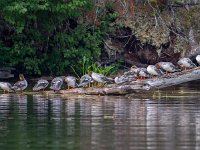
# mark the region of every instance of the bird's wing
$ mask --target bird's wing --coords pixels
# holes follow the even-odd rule
[[[26,86],[25,82],[23,81],[19,81],[15,83],[14,86],[15,87],[22,88],[22,87]]]

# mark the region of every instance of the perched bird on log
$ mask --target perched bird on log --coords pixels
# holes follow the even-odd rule
[[[90,75],[86,74],[82,76],[80,80],[80,82],[78,86],[79,87],[83,87],[89,84],[90,84],[91,80],[92,82],[92,77]]]
[[[197,66],[188,58],[181,58],[177,63],[180,67],[184,69],[184,70],[189,69],[195,68]]]
[[[17,91],[21,91],[22,94],[22,91],[26,89],[28,85],[27,81],[25,80],[27,79],[25,79],[23,74],[19,74],[19,78],[20,80],[15,83],[12,87],[13,90]]]
[[[150,75],[155,76],[160,76],[164,74],[163,72],[154,65],[150,65],[147,67],[147,71]]]
[[[171,73],[180,71],[177,67],[170,62],[160,62],[155,65],[158,69],[162,69],[163,70],[167,72],[165,73]]]
[[[114,83],[114,79],[106,77],[103,75],[98,73],[92,72],[90,73],[93,80],[99,83],[110,83],[108,82],[113,83]]]
[[[137,75],[137,73],[140,69],[140,68],[134,65],[133,65],[130,70],[132,72],[136,73]]]
[[[200,55],[197,55],[196,58],[196,60],[199,65],[200,68]]]
[[[116,84],[121,84],[127,82],[129,82],[129,78],[127,76],[123,75],[119,77],[115,77],[114,81],[115,81]]]
[[[61,88],[63,84],[63,82],[64,76],[60,77],[57,77],[52,80],[51,83],[50,89],[54,90],[54,92],[57,91],[59,91]]]
[[[39,79],[33,88],[33,92],[34,91],[44,90],[49,84],[49,82],[48,81],[44,79],[40,79],[40,81]]]
[[[6,91],[8,92],[12,91],[11,87],[12,89],[12,85],[10,83],[6,82],[0,82],[0,87],[4,92],[5,95]]]
[[[149,74],[146,68],[139,68],[138,72],[137,73],[138,78],[140,79],[149,78]]]
[[[133,65],[130,70],[132,72],[136,74],[136,78],[139,79],[148,78],[149,76],[149,75],[146,68],[140,68],[134,65]]]
[[[74,76],[67,76],[67,78],[66,76],[64,80],[67,84],[69,90],[71,88],[69,87],[75,88],[77,86],[76,79]]]

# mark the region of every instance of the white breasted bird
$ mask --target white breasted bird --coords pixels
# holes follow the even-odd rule
[[[10,83],[6,82],[0,82],[0,87],[4,92],[5,95],[6,91],[8,92],[12,91],[11,87],[12,89],[12,85]]]
[[[70,86],[71,88],[75,88],[77,86],[76,79],[74,76],[66,76],[64,79],[64,80],[67,84],[69,90]]]
[[[100,83],[110,83],[108,82],[113,83],[114,81],[114,79],[110,78],[107,77],[101,74],[93,72],[90,73],[93,80]]]
[[[196,60],[200,67],[200,55],[197,55],[196,58]]]
[[[55,91],[59,91],[61,88],[63,84],[63,82],[64,76],[60,77],[55,77],[51,82],[50,90],[51,89]]]
[[[79,87],[83,87],[89,84],[90,84],[91,80],[92,82],[92,77],[90,75],[86,74],[82,76],[80,80],[80,82],[78,86]]]
[[[163,75],[163,72],[154,65],[150,65],[147,67],[147,71],[150,75],[155,76],[159,76]]]
[[[180,71],[177,67],[170,62],[160,62],[155,65],[158,69],[161,69],[167,72],[167,73],[171,73],[175,72]]]
[[[188,58],[181,58],[177,63],[180,67],[181,68],[185,69],[183,70],[195,68],[197,66]]]
[[[44,90],[49,84],[49,82],[48,81],[44,79],[40,79],[40,81],[39,79],[33,88],[33,92],[34,91]]]
[[[12,87],[13,90],[17,91],[21,91],[21,92],[27,88],[28,84],[26,80],[27,79],[25,79],[23,74],[19,74],[19,78],[20,80],[15,83]]]

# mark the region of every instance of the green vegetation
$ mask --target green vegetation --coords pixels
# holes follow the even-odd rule
[[[2,67],[14,67],[19,71],[31,75],[39,75],[43,74],[60,75],[64,73],[68,73],[73,72],[73,68],[80,76],[83,72],[84,74],[82,66],[85,60],[83,58],[87,58],[87,63],[91,65],[99,58],[101,49],[101,38],[104,32],[109,27],[106,27],[109,21],[106,16],[102,16],[102,26],[98,27],[87,23],[87,20],[80,23],[79,24],[78,17],[94,9],[93,7],[92,0],[23,0],[25,1],[17,0],[0,0],[0,63]],[[112,14],[108,12],[107,16],[112,16]],[[113,12],[113,17],[116,16]]]
[[[117,71],[120,66],[120,62],[117,62],[117,63],[106,66],[101,66],[96,63],[93,63],[91,64],[89,59],[84,56],[82,62],[82,67],[81,65],[79,69],[81,72],[81,74],[86,74],[91,72],[92,71],[96,72],[97,73],[104,74],[102,75],[108,76],[113,74],[117,72]],[[73,66],[71,66],[72,70],[73,70],[75,75],[80,78],[80,77]]]

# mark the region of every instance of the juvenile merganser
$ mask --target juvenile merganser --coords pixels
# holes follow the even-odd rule
[[[12,87],[12,85],[10,83],[6,82],[0,82],[0,88],[4,91],[4,95],[6,91],[9,92],[13,89],[11,89]]]
[[[74,76],[69,76],[65,77],[64,81],[67,83],[68,89],[71,87],[74,88],[77,86],[76,79]]]
[[[196,67],[196,65],[188,58],[181,58],[177,63],[180,67],[186,70],[187,69],[191,69]]]
[[[59,91],[61,88],[63,84],[63,81],[64,77],[58,77],[54,78],[51,82],[50,90],[51,89],[55,91]]]
[[[39,79],[33,88],[33,92],[34,91],[44,90],[49,84],[49,82],[48,81],[44,79],[40,79],[40,81]]]
[[[160,62],[155,65],[158,69],[162,69],[168,73],[169,71],[171,73],[179,71],[180,70],[176,67],[170,62]]]
[[[27,88],[28,84],[26,80],[27,79],[25,79],[23,74],[19,74],[19,77],[20,81],[17,81],[12,87],[13,90],[17,91],[21,91],[21,92]]]
[[[154,65],[149,65],[147,68],[147,72],[151,75],[155,76],[159,76],[163,75],[163,72]]]
[[[92,81],[92,77],[90,75],[86,74],[82,76],[80,80],[80,82],[78,86],[79,87],[83,87],[87,85]]]

